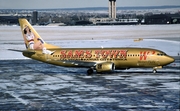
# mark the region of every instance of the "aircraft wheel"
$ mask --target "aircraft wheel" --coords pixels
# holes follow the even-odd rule
[[[93,69],[91,68],[87,70],[87,75],[92,75],[93,71]]]
[[[156,69],[153,69],[153,72],[154,74],[158,72],[157,71]]]

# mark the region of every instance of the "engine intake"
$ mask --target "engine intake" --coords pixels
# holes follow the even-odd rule
[[[110,62],[103,62],[105,63],[100,63],[96,65],[96,72],[109,72],[115,70],[115,66],[114,63]]]

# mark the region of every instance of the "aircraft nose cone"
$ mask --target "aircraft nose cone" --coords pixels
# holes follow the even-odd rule
[[[167,62],[170,63],[174,62],[175,60],[175,59],[169,56],[167,58]]]

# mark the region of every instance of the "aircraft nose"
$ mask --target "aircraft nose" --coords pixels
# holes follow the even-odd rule
[[[176,60],[172,57],[168,56],[167,57],[166,61],[169,63],[171,63],[175,61]]]

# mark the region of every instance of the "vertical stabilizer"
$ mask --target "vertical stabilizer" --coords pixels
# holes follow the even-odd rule
[[[45,49],[52,49],[59,48],[59,47],[49,44],[46,43],[36,31],[29,22],[25,19],[19,19],[19,22],[21,29],[22,34],[24,39],[25,45],[27,49],[37,50],[42,49],[42,50]]]

